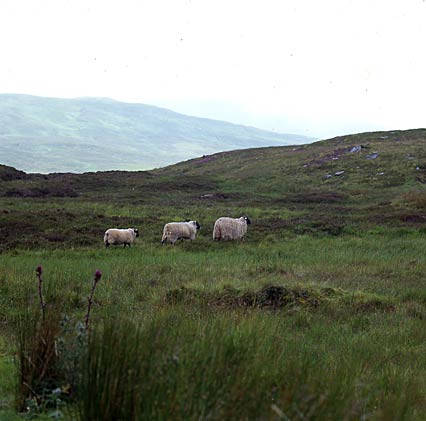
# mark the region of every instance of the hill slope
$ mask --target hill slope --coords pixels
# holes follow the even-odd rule
[[[219,215],[238,216],[246,212],[254,221],[251,231],[252,238],[259,240],[266,234],[282,238],[286,235],[305,233],[332,235],[354,232],[365,232],[382,226],[394,229],[421,228],[426,222],[426,129],[368,133],[342,137],[300,146],[273,147],[224,152],[195,159],[152,171],[125,172],[117,171],[77,174],[26,174],[5,166],[0,166],[0,207],[5,210],[0,215],[0,234],[4,240],[0,249],[6,247],[17,231],[21,233],[18,244],[30,247],[57,241],[64,245],[94,244],[106,226],[138,226],[154,242],[163,223],[169,219],[197,218],[208,228]],[[58,223],[67,235],[60,240],[52,234]],[[120,211],[111,213],[112,206],[119,206]],[[200,234],[209,236],[208,229]]]
[[[218,153],[156,170],[132,172],[117,171],[77,174],[28,174],[0,164],[0,419],[23,421],[16,411],[18,382],[25,379],[14,363],[17,355],[38,355],[40,340],[31,341],[38,333],[34,326],[48,329],[53,351],[56,337],[62,338],[57,356],[42,383],[42,391],[24,404],[53,396],[45,391],[69,384],[62,395],[73,407],[60,407],[66,417],[86,405],[94,410],[83,419],[102,419],[105,396],[112,396],[105,419],[113,412],[120,419],[151,419],[153,414],[162,419],[277,419],[284,413],[288,419],[358,419],[424,421],[426,402],[426,227],[426,129],[400,132],[358,134],[296,147],[275,147]],[[217,242],[212,239],[213,222],[222,215],[237,217],[246,214],[252,219],[244,242]],[[171,247],[160,243],[165,222],[195,218],[202,225],[194,241],[182,241]],[[74,327],[83,317],[94,271],[103,271],[90,314],[91,341],[87,347]],[[131,247],[104,247],[104,231],[111,227],[138,227],[140,235]],[[34,322],[43,318],[37,297],[36,266],[43,267],[43,289],[46,300],[46,324]],[[32,347],[16,350],[12,335],[19,326],[18,336]],[[95,388],[75,383],[99,373]],[[41,415],[44,420],[59,411],[55,411]],[[72,390],[84,390],[74,398]],[[111,371],[104,362],[113,361]],[[129,374],[122,383],[124,370]]]
[[[119,169],[124,170],[137,170],[161,167],[193,157],[221,151],[253,147],[306,143],[313,140],[303,136],[275,133],[225,122],[182,115],[169,110],[147,105],[124,103],[108,99],[96,98],[62,99],[5,94],[0,96],[0,155],[2,163],[30,172],[80,172]]]

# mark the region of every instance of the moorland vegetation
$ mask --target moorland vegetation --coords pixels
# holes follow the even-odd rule
[[[426,228],[426,129],[406,131],[378,132],[341,137],[302,146],[261,148],[209,155],[152,171],[127,172],[117,171],[77,174],[28,174],[3,165],[0,170],[0,419],[21,419],[19,411],[32,416],[90,420],[127,419],[322,419],[423,420],[426,408]],[[213,242],[211,233],[217,217],[249,215],[251,222],[244,242]],[[161,246],[161,234],[165,222],[197,219],[202,227],[195,240]],[[103,233],[109,227],[138,227],[140,235],[131,248],[104,248]],[[103,272],[92,298],[89,329],[84,324],[96,269]],[[44,318],[41,312],[36,267],[43,266],[43,296],[46,304]],[[45,371],[30,370],[30,378],[21,376],[36,355]]]

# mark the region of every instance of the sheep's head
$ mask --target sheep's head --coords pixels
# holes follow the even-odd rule
[[[192,221],[186,220],[185,222],[192,224],[196,229],[197,230],[199,230],[201,227],[198,223],[197,221]]]
[[[251,224],[251,223],[250,219],[246,216],[243,217],[246,222],[247,225]]]
[[[190,223],[188,224],[194,225],[195,229],[199,230],[201,228],[200,224],[196,221],[190,221],[189,219],[185,219],[185,222]]]
[[[139,232],[137,228],[133,228],[133,230],[135,234],[136,238],[137,237],[139,236]]]

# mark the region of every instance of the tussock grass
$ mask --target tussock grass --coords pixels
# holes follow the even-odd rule
[[[164,297],[165,303],[171,305],[180,304],[210,306],[226,308],[269,309],[287,309],[294,310],[294,308],[304,307],[315,308],[319,306],[344,305],[352,307],[355,312],[382,311],[395,311],[395,305],[372,295],[369,297],[364,294],[351,294],[346,291],[329,287],[324,288],[300,286],[288,287],[284,285],[266,285],[256,290],[243,290],[227,285],[221,289],[205,290],[183,287],[167,291]]]
[[[285,242],[205,245],[203,240],[174,247],[163,247],[140,243],[130,249],[111,249],[41,250],[6,254],[0,262],[1,281],[0,312],[5,323],[2,328],[3,335],[12,330],[12,314],[20,313],[28,295],[28,278],[41,261],[46,272],[45,287],[46,302],[58,307],[73,320],[83,320],[92,282],[86,275],[98,267],[103,271],[102,281],[94,297],[91,324],[93,329],[91,362],[95,365],[79,372],[83,377],[92,370],[98,370],[108,390],[98,389],[106,395],[95,395],[97,388],[86,383],[82,390],[91,389],[90,402],[80,402],[90,407],[80,409],[83,419],[90,419],[102,398],[122,403],[110,413],[130,419],[136,414],[149,418],[256,418],[275,419],[278,415],[274,405],[292,420],[300,411],[306,419],[359,418],[387,419],[393,413],[397,419],[422,419],[426,384],[424,316],[426,287],[423,275],[425,267],[425,239],[413,233],[402,238],[384,233],[356,237],[330,238],[296,237]],[[129,383],[122,374],[129,365],[140,375],[129,374]],[[29,298],[37,302],[36,283]],[[117,365],[109,370],[105,358]]]
[[[46,318],[42,319],[39,313],[31,307],[20,313],[16,323],[17,337],[18,341],[17,350],[18,373],[19,377],[16,404],[19,411],[23,412],[34,406],[38,408],[43,406],[47,400],[47,396],[51,394],[52,390],[60,386],[61,377],[57,365],[57,343],[60,331],[60,312],[56,309],[50,309],[46,314]]]
[[[420,413],[414,409],[416,400],[421,399],[416,383],[411,377],[413,368],[405,367],[406,373],[397,372],[395,363],[383,363],[393,359],[395,354],[386,350],[378,361],[374,350],[377,344],[371,344],[373,336],[384,346],[389,345],[394,337],[380,334],[377,328],[354,335],[347,335],[348,325],[340,322],[326,327],[322,316],[313,317],[306,313],[297,313],[289,321],[270,313],[259,312],[248,314],[239,311],[222,314],[208,311],[201,313],[174,306],[147,318],[140,327],[126,320],[107,321],[90,339],[90,351],[79,415],[85,420],[136,419],[244,419],[249,418],[276,419],[276,407],[289,418],[320,419],[358,419],[364,417],[383,419],[393,413],[395,419],[421,419]]]

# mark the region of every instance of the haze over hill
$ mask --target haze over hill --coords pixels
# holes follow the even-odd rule
[[[224,151],[244,148],[309,143],[315,139],[297,135],[276,133],[226,122],[188,116],[150,105],[126,103],[104,98],[87,98],[69,99],[47,98],[24,95],[2,94],[0,98],[0,162],[30,172],[78,172],[119,169],[124,170],[140,170],[160,167],[198,156]]]

